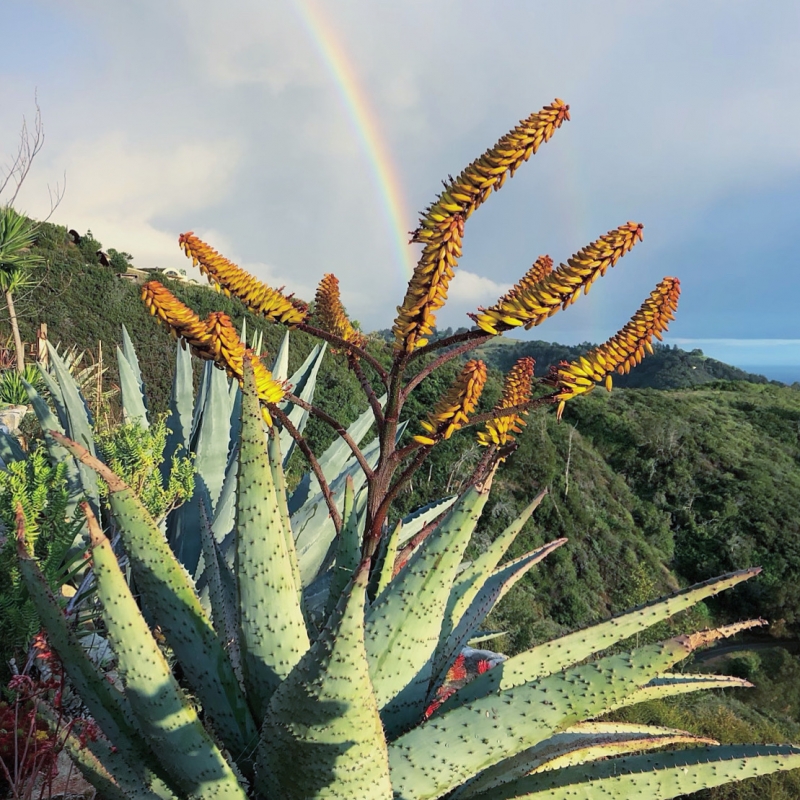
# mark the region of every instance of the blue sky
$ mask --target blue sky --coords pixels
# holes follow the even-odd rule
[[[440,324],[467,325],[466,312],[496,299],[543,252],[558,261],[627,219],[645,223],[645,240],[572,308],[535,331],[536,337],[567,342],[604,340],[623,324],[663,275],[680,276],[684,295],[669,340],[739,364],[800,364],[800,267],[796,242],[800,217],[800,4],[683,0],[593,3],[450,0],[388,3],[331,0],[319,5],[365,90],[413,213],[424,208],[448,173],[456,173],[520,119],[559,96],[571,104],[572,120],[468,222],[463,258]],[[31,116],[37,91],[48,138],[20,203],[31,214],[47,212],[47,188],[67,174],[67,193],[53,220],[93,233],[107,246],[132,252],[138,264],[189,267],[176,245],[177,234],[190,229],[261,278],[310,298],[323,272],[337,273],[348,309],[366,328],[389,327],[405,285],[369,166],[334,81],[302,22],[297,0],[233,0],[224,4],[201,0],[9,0],[4,9],[4,47],[0,55],[0,155],[13,153],[22,115]]]

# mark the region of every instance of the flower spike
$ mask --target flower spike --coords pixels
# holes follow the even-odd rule
[[[560,419],[566,401],[578,395],[593,390],[598,382],[605,378],[605,385],[609,392],[612,387],[611,373],[616,370],[620,374],[627,374],[632,367],[640,363],[646,353],[653,353],[652,338],[662,339],[661,333],[667,329],[669,321],[673,320],[680,293],[680,281],[676,278],[667,277],[662,280],[626,325],[605,343],[589,351],[575,362],[563,362],[557,367],[552,367],[546,381],[557,388],[558,414]]]
[[[203,321],[190,309],[182,303],[158,281],[150,281],[144,285],[141,297],[151,313],[167,324],[174,336],[184,338],[195,355],[204,360],[212,360],[232,377],[243,383],[243,364],[246,357],[253,366],[258,397],[264,403],[275,403],[280,401],[286,393],[286,385],[275,380],[256,354],[242,343],[229,317],[222,312],[213,312]],[[267,423],[272,424],[269,412],[263,407],[262,412]]]
[[[237,297],[252,313],[261,315],[269,320],[291,326],[304,322],[307,316],[306,306],[298,300],[266,285],[221,255],[191,232],[179,235],[179,244],[186,254],[209,280],[215,288],[220,289],[227,295]]]
[[[478,314],[471,315],[478,327],[490,334],[497,334],[515,327],[523,326],[527,329],[538,325],[550,316],[574,302],[582,289],[586,294],[596,278],[602,275],[643,238],[643,225],[635,222],[629,222],[602,236],[597,240],[581,250],[553,271],[546,270],[546,256],[541,257],[521,281],[489,309],[480,309]]]
[[[445,189],[423,214],[419,228],[412,233],[412,242],[424,244],[424,248],[409,284],[393,328],[396,350],[408,353],[424,345],[435,324],[435,313],[445,304],[449,284],[460,256],[464,222],[487,198],[492,191],[501,188],[508,176],[512,176],[522,163],[535,153],[543,142],[548,141],[565,120],[569,120],[569,106],[557,98],[553,103],[528,117],[498,141],[496,145],[471,164],[455,179],[451,178],[445,185]]]
[[[524,357],[516,362],[506,377],[502,397],[494,410],[499,410],[518,406],[530,400],[535,362],[532,357]],[[520,433],[522,427],[526,424],[522,417],[527,415],[526,411],[511,413],[487,422],[483,430],[477,434],[477,440],[480,445],[487,446],[492,444],[501,446],[514,439],[513,433]]]
[[[426,445],[432,445],[441,440],[448,438],[468,421],[468,416],[476,407],[487,378],[487,368],[482,360],[471,360],[464,367],[454,383],[435,405],[427,420],[420,423],[427,434],[414,436],[414,441]]]
[[[358,347],[363,347],[367,339],[353,327],[340,300],[339,281],[333,274],[325,274],[319,284],[315,296],[314,319],[319,328],[340,338]]]

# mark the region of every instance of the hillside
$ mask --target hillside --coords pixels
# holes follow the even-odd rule
[[[472,554],[486,546],[543,486],[551,491],[518,540],[513,556],[564,535],[570,542],[539,565],[504,600],[491,625],[509,633],[493,645],[509,653],[655,597],[681,585],[754,564],[763,565],[764,574],[685,618],[661,627],[660,634],[748,616],[767,616],[777,637],[798,637],[800,620],[800,391],[704,357],[701,352],[662,346],[627,377],[616,379],[613,393],[598,391],[568,403],[561,424],[549,408],[531,413],[517,449],[499,471]],[[163,410],[168,402],[175,343],[144,311],[136,286],[119,278],[114,268],[101,266],[94,254],[100,243],[87,237],[79,247],[71,243],[62,227],[42,225],[36,250],[48,260],[37,289],[20,303],[23,339],[33,341],[37,322],[47,322],[51,339],[97,352],[97,341],[102,340],[110,384],[117,380],[113,350],[124,322],[136,346],[153,411]],[[719,738],[773,740],[800,735],[800,659],[785,650],[753,656],[738,666],[765,687],[756,695],[681,701],[678,705],[650,708],[648,721],[696,729]],[[469,431],[440,444],[399,501],[398,513],[457,490],[482,452]],[[588,348],[496,338],[480,350],[491,368],[480,409],[490,409],[502,390],[501,371],[526,354],[537,359],[537,376],[545,373],[550,364],[575,357]],[[315,402],[347,423],[366,407],[360,389],[342,357],[327,355],[320,373]],[[249,330],[263,330],[267,349],[274,352],[284,331],[253,318],[239,303],[201,286],[168,282],[175,294],[203,316],[213,309],[227,311],[239,326],[246,316]],[[450,365],[423,382],[406,407],[412,419],[426,413],[455,376],[456,365]],[[318,452],[333,438],[330,429],[312,421],[307,432],[312,449]],[[313,345],[308,336],[292,332],[291,367],[296,366]],[[368,346],[379,359],[389,358],[385,342],[376,335]],[[293,459],[290,481],[306,468],[298,452]],[[744,788],[724,797],[750,798]],[[774,799],[796,796],[775,792]]]

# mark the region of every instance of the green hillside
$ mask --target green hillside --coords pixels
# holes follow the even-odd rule
[[[800,392],[704,357],[701,352],[661,347],[629,376],[616,380],[612,394],[599,390],[568,403],[560,424],[550,408],[531,413],[517,450],[500,469],[475,548],[487,545],[543,486],[551,491],[517,542],[515,555],[563,535],[570,541],[528,575],[504,601],[492,624],[510,632],[494,645],[508,653],[624,609],[681,585],[745,566],[763,565],[764,574],[674,625],[675,629],[706,626],[710,615],[722,620],[761,615],[771,620],[773,633],[785,639],[800,634]],[[124,322],[136,346],[153,411],[163,410],[168,402],[175,343],[147,314],[138,298],[138,287],[120,278],[115,268],[102,266],[94,254],[100,243],[86,237],[80,246],[71,243],[64,227],[41,225],[37,250],[48,261],[35,291],[19,301],[24,340],[33,342],[37,323],[48,322],[50,340],[93,350],[102,339],[111,384],[117,380],[112,351]],[[800,661],[784,649],[752,658],[744,666],[765,689],[752,700],[719,696],[646,711],[656,721],[700,729],[712,735],[766,740],[800,736]],[[465,432],[438,446],[399,503],[398,512],[458,490],[481,454],[472,433]],[[526,354],[537,359],[537,376],[562,359],[571,359],[588,348],[496,338],[480,351],[492,370],[480,405],[489,409],[501,393],[501,374]],[[327,355],[319,378],[316,402],[346,423],[366,407],[359,386],[341,357]],[[250,331],[263,329],[268,350],[274,352],[284,330],[252,318],[238,302],[200,286],[168,282],[170,289],[202,316],[213,310],[227,311],[239,326],[246,315]],[[455,365],[424,380],[407,409],[412,416],[424,414],[454,376]],[[330,430],[312,421],[307,433],[312,448],[319,451],[332,437]],[[293,332],[292,367],[299,363],[312,345],[307,337]],[[762,797],[794,797],[783,777]],[[389,358],[387,344],[378,334],[368,346],[379,359]],[[749,798],[748,785],[707,797]],[[295,479],[304,466],[296,453],[292,473]]]

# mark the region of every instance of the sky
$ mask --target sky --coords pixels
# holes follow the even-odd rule
[[[368,330],[390,327],[418,252],[406,238],[448,174],[456,174],[520,120],[558,97],[569,103],[572,119],[467,222],[462,257],[439,326],[470,325],[466,313],[493,302],[521,277],[538,255],[548,253],[558,263],[605,232],[631,219],[645,224],[644,240],[596,285],[589,295],[527,335],[567,343],[604,341],[623,325],[663,276],[678,276],[684,293],[667,341],[738,364],[800,364],[800,250],[800,5],[796,0],[757,2],[722,0],[493,1],[247,0],[5,0],[0,68],[0,157],[14,153],[22,117],[32,118],[38,96],[47,139],[17,205],[30,215],[43,216],[49,211],[48,190],[66,178],[66,194],[50,220],[92,233],[106,246],[133,253],[135,265],[192,268],[177,246],[177,235],[190,230],[260,279],[310,300],[323,273],[336,273],[348,311]]]

